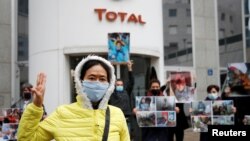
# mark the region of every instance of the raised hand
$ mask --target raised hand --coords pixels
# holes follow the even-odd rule
[[[46,77],[45,73],[39,73],[37,77],[37,79],[36,86],[31,89],[33,96],[33,102],[36,106],[41,107],[42,107],[44,98],[45,88],[46,81]]]
[[[133,61],[131,60],[127,62],[128,70],[131,71],[132,71],[132,69]]]

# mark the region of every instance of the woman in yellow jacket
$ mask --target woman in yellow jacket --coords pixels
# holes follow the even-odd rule
[[[36,87],[32,88],[33,96],[33,103],[28,105],[23,114],[19,125],[18,134],[18,141],[49,141],[53,139],[57,141],[102,141],[106,140],[111,141],[129,141],[130,139],[126,122],[123,113],[119,108],[109,105],[108,106],[108,101],[114,89],[115,78],[113,65],[110,62],[101,57],[92,55],[85,58],[77,65],[74,76],[76,91],[78,95],[77,98],[77,102],[69,105],[65,105],[61,106],[54,112],[44,120],[40,122],[43,112],[43,108],[42,106],[44,98],[46,78],[46,74],[42,73],[38,74]]]

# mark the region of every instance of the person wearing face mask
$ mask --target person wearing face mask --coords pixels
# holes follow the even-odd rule
[[[109,103],[109,104],[120,108],[123,112],[127,120],[128,119],[130,118],[132,109],[131,110],[131,105],[130,100],[131,102],[131,96],[134,84],[134,77],[132,71],[132,66],[133,64],[130,60],[128,63],[127,61],[128,75],[128,81],[125,86],[123,81],[121,79],[117,79],[115,83],[115,89],[113,93],[110,98]]]
[[[75,68],[74,76],[75,86],[77,94],[77,102],[67,105],[59,106],[54,112],[41,122],[39,122],[40,118],[42,117],[43,107],[42,108],[45,93],[46,77],[45,73],[38,73],[37,82],[36,86],[32,88],[33,98],[33,102],[27,106],[20,121],[18,131],[18,141],[33,141],[37,140],[42,141],[58,140],[56,141],[75,140],[80,140],[125,141],[129,141],[130,137],[124,115],[120,109],[112,105],[108,105],[108,101],[114,89],[115,80],[114,69],[111,63],[104,58],[94,55],[90,55],[81,60]]]
[[[125,116],[129,129],[130,133],[132,129],[132,119],[131,115],[132,113],[131,104],[132,96],[132,92],[134,85],[134,78],[132,68],[133,64],[132,61],[128,61],[130,62],[127,62],[128,76],[128,80],[126,84],[125,85],[122,79],[117,79],[115,83],[115,89],[113,93],[110,98],[109,103],[109,104],[120,108]]]
[[[207,89],[207,94],[208,94],[206,98],[205,99],[205,100],[214,101],[218,100],[222,100],[222,99],[219,95],[219,93],[220,89],[218,85],[216,85],[212,84],[208,86]],[[201,132],[200,135],[200,141],[208,141],[209,136],[208,132]],[[236,109],[233,105],[232,110],[234,114],[236,111]]]
[[[33,87],[30,83],[26,83],[22,85],[22,92],[23,104],[21,108],[24,110],[28,104],[32,101],[32,95],[31,88]]]
[[[159,127],[155,128],[149,127],[142,127],[141,130],[142,141],[168,141],[168,135],[167,128],[165,127]],[[160,89],[160,81],[156,79],[152,79],[149,84],[150,87],[146,95],[147,96],[163,96],[163,94]],[[136,115],[137,110],[135,109],[133,111]],[[145,98],[145,102],[146,104],[146,100]],[[152,105],[152,104],[153,103],[149,104]],[[147,107],[149,107],[148,105]]]

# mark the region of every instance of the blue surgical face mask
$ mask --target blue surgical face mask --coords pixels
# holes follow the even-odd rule
[[[92,103],[93,102],[97,102],[102,99],[106,92],[109,86],[109,83],[102,83],[98,81],[92,81],[84,80],[83,82],[82,80],[83,93],[85,93]]]
[[[208,98],[212,100],[216,100],[218,97],[218,93],[209,93],[208,96]]]
[[[121,92],[125,89],[124,88],[123,86],[116,86],[116,91]]]

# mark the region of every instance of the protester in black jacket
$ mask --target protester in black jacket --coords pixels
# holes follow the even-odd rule
[[[129,61],[127,64],[128,68],[128,74],[129,80],[126,86],[126,88],[123,87],[125,87],[123,81],[121,79],[117,79],[116,81],[114,93],[111,96],[109,102],[109,104],[120,108],[123,112],[126,118],[129,118],[131,115],[132,110],[131,107],[131,94],[133,89],[134,83],[134,77],[132,71],[132,62]]]

